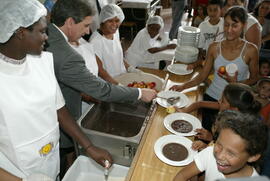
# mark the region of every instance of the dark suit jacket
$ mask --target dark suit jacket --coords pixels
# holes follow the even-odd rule
[[[99,100],[110,102],[133,102],[138,99],[139,91],[135,88],[131,88],[113,85],[107,82],[100,78],[95,76],[91,73],[89,71],[85,65],[85,61],[82,56],[77,53],[68,43],[65,39],[61,32],[53,25],[49,23],[48,30],[48,45],[47,50],[53,53],[55,73],[57,79],[61,89],[66,102],[66,106],[74,117],[76,119],[80,118],[81,112],[81,98],[80,93],[84,93],[93,97]]]

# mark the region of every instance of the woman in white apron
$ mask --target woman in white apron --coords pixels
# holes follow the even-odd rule
[[[134,67],[129,65],[124,61],[123,52],[119,36],[119,30],[118,32],[119,27],[124,19],[124,14],[120,7],[114,4],[108,4],[101,9],[100,16],[100,28],[92,34],[90,41],[93,45],[95,53],[101,61],[103,67],[112,77],[114,77],[123,73],[130,72],[137,72],[140,71],[134,68]]]
[[[59,125],[83,147],[89,155],[99,163],[103,165],[105,160],[112,162],[111,158],[108,152],[94,146],[82,132],[65,107],[65,103],[54,74],[52,53],[42,52],[44,44],[47,38],[46,31],[46,10],[42,4],[35,0],[16,0],[8,1],[0,0],[0,23],[4,28],[0,32],[0,81],[2,84],[1,88],[0,109],[0,151],[19,172],[13,172],[7,164],[0,160],[0,178],[4,181],[21,180],[26,181],[55,180],[59,172]]]

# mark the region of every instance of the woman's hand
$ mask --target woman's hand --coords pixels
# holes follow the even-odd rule
[[[237,70],[234,76],[227,75],[229,74],[226,72],[222,74],[223,73],[218,72],[218,75],[229,83],[237,82],[237,78],[238,72]]]
[[[113,160],[109,152],[103,149],[97,147],[93,145],[87,148],[86,149],[87,154],[99,164],[103,166],[104,168],[105,166],[105,160],[108,160],[110,164],[110,166],[112,165],[113,161]]]
[[[211,141],[213,140],[213,136],[212,133],[207,130],[203,128],[199,129],[197,129],[194,131],[198,133],[194,136],[197,138],[205,141]]]
[[[207,147],[207,144],[202,141],[198,140],[196,142],[195,140],[192,144],[192,149],[195,150],[200,151]]]
[[[171,87],[170,90],[177,91],[181,92],[181,91],[185,89],[183,85],[175,85]]]

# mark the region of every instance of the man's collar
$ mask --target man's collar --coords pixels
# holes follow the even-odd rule
[[[62,30],[54,24],[52,22],[52,25],[60,31],[66,41],[68,42],[68,38]]]

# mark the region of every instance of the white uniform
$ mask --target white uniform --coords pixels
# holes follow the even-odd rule
[[[5,62],[4,59],[9,59],[0,53],[0,81],[2,84],[1,88],[0,107],[0,150],[23,174],[27,176],[34,173],[42,173],[54,179],[55,179],[59,171],[59,127],[57,119],[57,110],[63,107],[65,103],[60,89],[57,82],[54,73],[53,60],[52,53],[44,52],[39,56],[26,55],[26,62],[19,65]]]
[[[92,43],[96,55],[99,57],[103,64],[104,69],[113,77],[114,77],[123,73],[126,73],[126,69],[124,64],[123,53],[122,47],[119,38],[119,32],[117,31],[114,35],[112,40],[106,38],[96,31],[91,37],[90,43]]]
[[[72,45],[71,45],[73,49],[74,49],[84,58],[86,66],[89,70],[90,72],[96,76],[98,76],[98,66],[95,55],[93,45],[82,38],[80,38],[79,41],[80,46]]]
[[[224,36],[224,32],[223,28],[224,24],[224,19],[222,18],[220,18],[219,24],[213,25],[209,23],[209,18],[208,18],[202,22],[199,26],[200,32],[199,46],[197,47],[202,48],[202,49],[207,51],[210,44],[214,41],[218,41],[222,40]]]
[[[196,155],[195,154],[194,160],[197,167],[201,172],[205,171],[205,181],[213,181],[219,179],[225,179],[225,175],[218,171],[216,160],[214,157],[213,152],[213,146],[209,146],[200,152]],[[254,168],[253,170],[252,177],[254,176],[258,176],[258,174]]]
[[[158,66],[159,62],[154,62],[155,60],[154,61],[155,56],[152,54],[148,52],[148,49],[155,47],[160,47],[162,46],[162,42],[157,40],[159,36],[157,36],[153,38],[151,38],[147,30],[147,28],[145,28],[141,30],[140,31],[136,36],[131,45],[127,51],[127,62],[131,65],[135,67],[140,66],[138,67],[142,67],[153,68],[158,69]]]
[[[71,45],[72,47],[73,48],[84,58],[86,66],[89,70],[90,72],[96,76],[98,76],[98,66],[95,55],[94,50],[92,44],[86,41],[82,38],[80,38],[79,41],[79,46],[73,45]],[[90,106],[90,104],[83,101],[82,102],[82,114],[83,114],[87,111]]]

